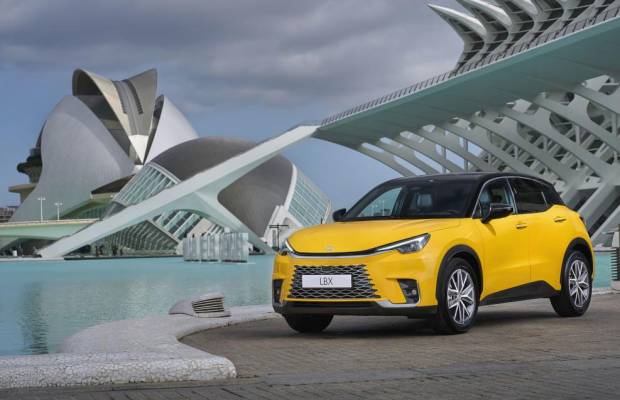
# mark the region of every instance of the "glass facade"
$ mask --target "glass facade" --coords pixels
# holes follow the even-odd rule
[[[178,244],[202,219],[202,217],[189,211],[177,210],[160,215],[142,223],[123,230],[106,238],[105,242],[108,247],[115,246],[129,249],[140,252],[171,253],[175,251]],[[163,168],[153,163],[144,166],[142,170],[131,179],[127,184],[115,197],[107,211],[106,216],[110,216],[124,208],[141,202],[157,194],[163,190],[177,184],[179,180]]]
[[[175,252],[178,242],[172,237],[151,221],[145,221],[141,223],[125,229],[115,234],[108,236],[103,241],[108,252],[115,247],[119,248],[129,249],[133,252],[154,254],[171,254]]]
[[[113,248],[122,249],[128,254],[132,252],[152,254],[171,254],[175,252],[179,244],[185,238],[202,222],[207,219],[195,212],[184,210],[174,210],[157,216],[140,224],[127,228],[104,239],[103,243],[108,251]],[[108,206],[104,218],[111,216],[125,208],[141,202],[180,182],[171,172],[153,161],[143,167],[120,191]],[[330,201],[313,182],[297,169],[296,179],[288,208],[289,213],[303,226],[310,226],[323,223],[326,219],[331,208]],[[216,225],[204,228],[210,231],[217,228],[223,230]]]
[[[328,198],[313,182],[297,169],[297,180],[295,186],[294,192],[289,209],[289,212],[304,226],[310,226],[320,224],[326,220],[328,212],[331,206]]]
[[[126,207],[132,205],[139,203],[157,194],[163,190],[178,183],[180,181],[160,167],[155,164],[147,164],[140,172],[134,176],[122,190],[115,196],[114,201]]]

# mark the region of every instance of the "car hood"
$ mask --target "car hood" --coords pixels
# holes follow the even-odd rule
[[[365,251],[387,244],[410,238],[415,236],[440,230],[459,226],[459,219],[423,219],[419,220],[382,220],[341,222],[319,225],[297,231],[288,240],[295,252],[304,253],[341,253]]]

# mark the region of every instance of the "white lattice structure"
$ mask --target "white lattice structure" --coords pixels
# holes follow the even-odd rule
[[[620,110],[618,39],[617,22],[620,0],[457,0],[470,14],[434,5],[429,6],[453,27],[464,43],[464,50],[454,70],[325,119],[315,136],[361,151],[405,175],[469,171],[511,171],[535,174],[554,183],[568,205],[580,211],[596,243],[605,240],[603,233],[620,224],[620,196],[618,189],[620,139],[618,135],[618,114]]]

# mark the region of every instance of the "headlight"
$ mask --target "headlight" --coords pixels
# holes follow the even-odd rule
[[[278,255],[284,256],[288,255],[290,253],[294,253],[294,251],[292,247],[288,241],[288,239],[284,241],[284,242],[278,253],[280,254]]]
[[[397,250],[401,253],[406,254],[410,253],[417,252],[423,249],[428,242],[430,238],[430,234],[426,234],[420,235],[415,237],[383,246],[379,247],[374,251],[379,252],[383,252],[393,250]]]

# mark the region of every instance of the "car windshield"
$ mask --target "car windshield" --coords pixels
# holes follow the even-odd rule
[[[352,209],[347,212],[343,220],[347,221],[360,220],[391,219],[455,218],[465,217],[470,200],[475,190],[475,181],[437,181],[431,180],[399,184],[383,185],[376,188],[363,197]]]

